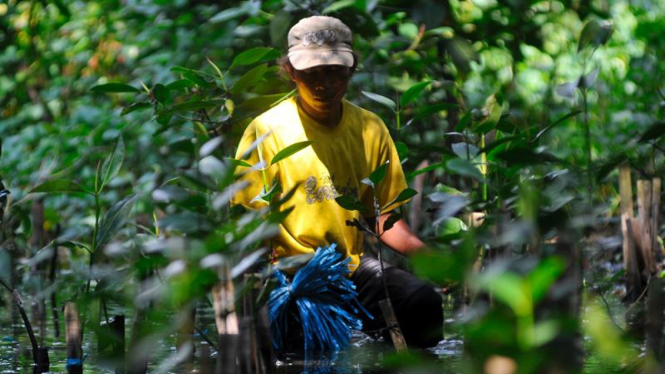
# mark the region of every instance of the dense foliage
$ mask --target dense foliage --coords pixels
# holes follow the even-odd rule
[[[266,256],[262,241],[272,236],[288,209],[288,193],[267,182],[264,211],[246,212],[228,205],[231,194],[243,186],[234,181],[235,148],[244,128],[254,116],[295,93],[275,61],[284,54],[287,30],[300,18],[317,13],[338,16],[353,29],[360,63],[346,98],[381,115],[392,133],[410,183],[423,183],[415,203],[401,213],[433,250],[411,258],[414,271],[451,290],[455,313],[465,309],[453,332],[464,335],[471,370],[480,370],[498,354],[517,361],[520,373],[541,372],[546,367],[577,364],[558,359],[562,344],[583,334],[590,336],[590,350],[609,361],[602,373],[645,362],[629,348],[619,329],[601,327],[609,312],[594,299],[621,288],[620,256],[599,246],[597,237],[619,235],[617,165],[628,164],[642,178],[659,177],[665,167],[662,151],[665,56],[665,4],[655,0],[540,1],[526,0],[420,0],[262,1],[150,0],[38,1],[11,0],[0,4],[0,201],[0,278],[42,301],[57,289],[60,301],[76,300],[89,318],[91,328],[99,324],[102,309],[143,310],[160,323],[147,333],[158,339],[179,327],[171,323],[200,303],[221,276],[239,277]],[[54,252],[62,258],[61,269],[50,288],[36,274],[45,269]],[[470,224],[470,212],[485,213],[483,224]],[[583,264],[598,271],[582,274]],[[285,149],[284,158],[300,149]]]

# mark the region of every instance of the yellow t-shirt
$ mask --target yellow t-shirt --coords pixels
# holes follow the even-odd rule
[[[236,158],[242,158],[258,137],[268,134],[261,144],[263,159],[269,165],[274,155],[291,144],[311,140],[314,144],[267,168],[268,185],[278,179],[284,194],[297,187],[292,198],[281,209],[295,207],[280,226],[279,235],[272,241],[278,257],[312,253],[317,248],[336,243],[338,251],[352,258],[348,266],[353,273],[362,254],[363,234],[355,227],[346,225],[346,220],[360,219],[360,212],[343,209],[334,199],[340,195],[355,195],[367,208],[367,217],[374,217],[374,197],[371,187],[360,182],[379,166],[389,161],[385,178],[375,187],[380,207],[395,199],[407,186],[395,146],[385,125],[378,116],[344,100],[342,118],[337,127],[329,128],[316,122],[299,109],[295,97],[283,102],[256,118],[247,128],[239,144]],[[261,202],[251,202],[263,189],[262,171],[239,167],[240,179],[250,181],[249,186],[241,191],[234,197],[233,202],[255,209],[266,206]],[[258,149],[253,149],[246,161],[253,165],[259,164]],[[391,205],[384,213],[403,203]]]

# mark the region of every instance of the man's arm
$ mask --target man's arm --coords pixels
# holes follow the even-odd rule
[[[416,252],[419,249],[425,247],[425,244],[412,231],[406,222],[401,219],[396,222],[393,227],[383,233],[382,229],[385,221],[390,217],[390,213],[384,213],[379,218],[379,227],[382,233],[381,237],[381,241],[396,251],[404,255],[409,255]]]

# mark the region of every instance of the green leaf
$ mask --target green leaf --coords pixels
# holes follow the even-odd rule
[[[128,216],[136,200],[137,196],[135,193],[127,196],[118,202],[105,213],[100,222],[95,248],[93,248],[93,252],[102,247],[112,240],[113,238],[121,228]]]
[[[439,169],[446,167],[444,163],[436,163],[431,165],[430,165],[412,172],[409,174],[407,179],[410,179],[420,174]]]
[[[550,288],[562,273],[565,269],[565,265],[561,258],[554,257],[549,257],[542,260],[535,269],[534,268],[528,276],[530,283],[532,294],[532,299],[535,304],[546,295]]]
[[[321,14],[325,15],[331,13],[339,11],[345,8],[354,6],[356,2],[356,0],[341,0],[335,2],[331,4],[322,11]]]
[[[156,121],[160,124],[166,126],[170,121],[172,117],[172,114],[168,112],[164,113],[159,113],[156,118]]]
[[[447,110],[458,108],[458,105],[449,103],[440,103],[426,106],[418,110],[415,116],[406,123],[406,126],[408,126],[415,122],[419,121],[424,118],[442,111]]]
[[[230,89],[231,94],[237,94],[244,91],[253,86],[261,80],[265,74],[268,69],[266,64],[262,64],[257,66],[250,70],[238,79],[234,85]]]
[[[586,46],[594,40],[600,31],[601,27],[599,22],[596,20],[592,20],[587,22],[584,27],[580,35],[578,46],[578,52],[582,50]]]
[[[170,98],[170,92],[168,88],[162,84],[157,83],[154,87],[153,86],[152,93],[153,95],[156,100],[161,103],[167,103]]]
[[[536,164],[554,162],[559,162],[560,160],[554,156],[546,152],[535,152],[532,148],[520,147],[502,151],[497,153],[496,157],[507,162],[517,164]]]
[[[369,179],[373,184],[374,186],[379,183],[385,178],[387,170],[388,165],[390,161],[391,160],[387,160],[383,165],[381,165],[377,168],[370,174]]]
[[[347,210],[356,211],[363,213],[367,211],[367,209],[363,203],[356,197],[351,195],[343,195],[335,198],[335,201],[343,208]]]
[[[279,55],[279,52],[275,49],[267,47],[257,47],[252,49],[247,50],[239,54],[234,58],[232,63],[229,69],[230,70],[238,66],[248,65],[263,61],[266,59],[271,59],[275,54]]]
[[[221,106],[225,104],[225,99],[213,99],[211,100],[196,100],[173,105],[171,109],[173,111],[196,111],[201,109],[216,108]]]
[[[230,158],[224,158],[227,160],[233,165],[237,166],[241,166],[245,167],[250,168],[253,166],[247,162],[243,160],[232,158],[228,157]]]
[[[582,110],[575,110],[558,119],[554,122],[545,128],[538,132],[539,133],[535,136],[534,141],[538,140],[541,137],[548,131],[555,126],[563,122],[572,117],[573,117],[582,112]]]
[[[302,142],[295,143],[279,151],[272,159],[270,165],[273,165],[282,160],[306,148],[315,142],[313,141],[306,141]]]
[[[478,134],[484,134],[489,132],[495,128],[501,119],[502,111],[502,105],[493,94],[488,100],[487,104],[485,108],[489,113],[489,116],[481,121],[479,123],[474,129],[473,131]]]
[[[396,141],[395,143],[395,147],[397,151],[399,159],[403,162],[407,157],[409,151],[408,147],[405,143],[400,141]]]
[[[48,181],[36,187],[29,192],[32,193],[45,192],[48,193],[73,192],[82,192],[92,194],[77,183],[69,180],[59,179],[55,180]]]
[[[605,20],[601,21],[595,20],[590,20],[584,27],[581,33],[578,48],[578,52],[580,51],[588,45],[592,45],[595,47],[605,44],[610,38],[613,32],[613,25],[611,21]]]
[[[249,203],[253,203],[261,201],[269,206],[274,196],[282,192],[281,185],[275,180],[270,190],[266,191],[265,186],[263,187],[261,192],[254,198]]]
[[[280,271],[288,269],[294,269],[299,267],[309,262],[314,255],[312,252],[304,254],[286,257],[281,257],[278,262],[274,269],[275,270],[280,270]]]
[[[382,105],[386,106],[395,112],[396,108],[396,103],[392,100],[384,96],[370,92],[362,91],[362,94],[368,98]]]
[[[121,113],[123,115],[133,112],[137,110],[145,109],[153,107],[151,103],[146,101],[139,101],[141,102],[136,102],[126,107],[124,107]]]
[[[665,134],[665,122],[656,122],[647,129],[637,141],[641,143],[648,142],[659,139]]]
[[[446,167],[449,171],[459,175],[470,177],[482,183],[485,181],[483,176],[479,169],[475,165],[468,161],[464,159],[459,158],[455,158],[450,160],[446,163]]]
[[[107,84],[97,85],[93,87],[89,90],[93,92],[110,93],[138,93],[142,91],[130,85],[121,83],[108,83]]]
[[[157,224],[160,229],[167,230],[178,231],[184,233],[190,233],[207,232],[212,231],[215,227],[215,225],[207,216],[193,212],[185,211],[185,212],[173,214],[167,216],[159,220]]]
[[[220,23],[228,21],[232,19],[237,18],[246,14],[247,13],[246,8],[241,6],[241,7],[228,8],[218,13],[208,20],[209,22],[214,24],[216,23]]]
[[[479,150],[479,153],[488,153],[493,150],[497,147],[503,144],[513,141],[518,140],[522,140],[524,136],[520,135],[508,136],[507,137],[496,140],[485,147]]]
[[[215,85],[209,81],[205,73],[195,70],[185,68],[176,66],[170,69],[170,71],[181,74],[188,80],[201,87],[212,87]]]
[[[394,225],[397,222],[402,218],[402,215],[396,212],[391,212],[390,216],[384,221],[383,228],[382,227],[383,232],[390,230]]]
[[[431,84],[431,82],[422,82],[417,84],[416,84],[411,87],[405,92],[401,95],[400,100],[400,106],[403,107],[420,97],[424,91],[425,88]]]
[[[401,192],[400,193],[397,197],[390,202],[388,204],[381,208],[381,210],[385,210],[386,209],[392,205],[400,202],[405,201],[417,195],[419,193],[415,190],[410,188],[407,188]]]
[[[273,17],[270,21],[269,29],[271,42],[273,46],[280,46],[287,37],[289,29],[292,23],[293,16],[290,12],[283,10],[279,10]]]
[[[172,91],[181,90],[188,88],[193,88],[196,86],[191,80],[185,79],[180,79],[166,85],[166,88]]]
[[[102,182],[97,193],[101,192],[108,182],[117,175],[122,165],[125,155],[125,148],[123,138],[119,137],[111,153],[105,160],[102,166],[102,171],[103,175]]]

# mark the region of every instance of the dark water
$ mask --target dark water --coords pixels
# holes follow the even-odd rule
[[[391,365],[395,353],[391,346],[381,341],[375,341],[360,332],[353,335],[351,348],[332,356],[312,357],[305,360],[301,357],[291,356],[276,362],[275,371],[282,374],[306,373],[311,374],[337,373],[344,374],[375,374],[393,372],[399,368]],[[0,374],[33,374],[31,346],[20,317],[13,322],[8,310],[1,310],[0,315]],[[420,368],[417,373],[424,374],[430,372],[435,373],[452,374],[461,373],[460,362],[462,347],[462,341],[450,338],[441,342],[437,347],[409,354],[408,363],[411,368]],[[151,348],[152,352],[148,372],[169,374],[182,373],[182,368],[174,364],[178,355],[175,348],[175,333],[155,342]],[[113,365],[102,361],[100,357],[96,357],[97,340],[93,333],[86,332],[83,341],[84,363],[84,373],[114,373]],[[54,338],[53,328],[49,327],[43,345],[49,347],[50,373],[66,373],[66,353],[63,333],[59,339]],[[199,356],[207,344],[198,334],[194,338],[197,352],[196,362],[202,360]],[[35,326],[35,333],[39,342],[39,328]],[[210,349],[213,361],[215,357],[214,351]],[[126,325],[131,326],[129,319]],[[60,331],[65,331],[61,325]],[[398,360],[404,361],[404,356]]]

